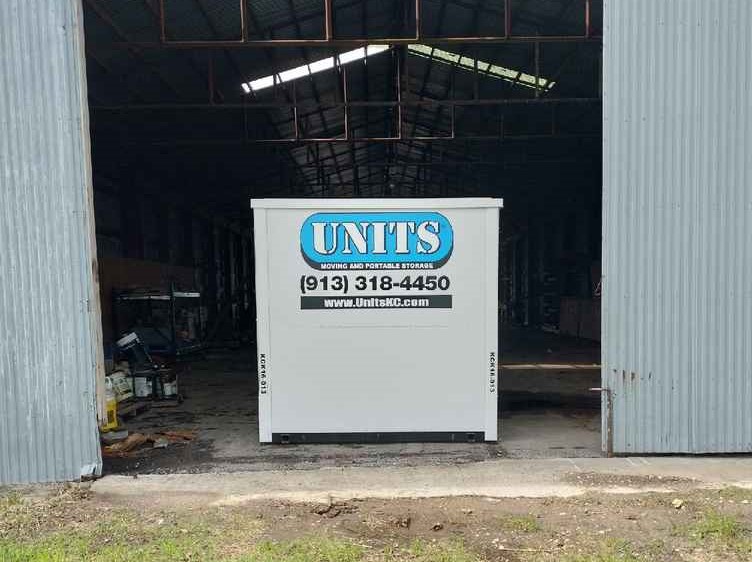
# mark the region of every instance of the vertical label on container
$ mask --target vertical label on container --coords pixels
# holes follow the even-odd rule
[[[259,381],[259,394],[264,395],[268,393],[269,388],[267,368],[267,357],[266,353],[259,353],[258,379]]]
[[[489,392],[493,394],[497,392],[497,360],[495,351],[491,351],[489,354],[489,362],[488,360],[489,368]]]

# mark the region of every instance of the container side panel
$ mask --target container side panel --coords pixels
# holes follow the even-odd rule
[[[604,251],[603,384],[613,392],[613,444],[615,453],[752,452],[752,344],[752,157],[752,113],[749,109],[749,93],[752,87],[752,43],[748,31],[752,18],[752,3],[745,0],[710,2],[703,0],[607,0],[605,7],[604,60]]]
[[[272,359],[270,351],[269,278],[268,236],[267,209],[254,209],[254,234],[256,263],[255,272],[256,276],[257,322],[257,374],[259,390],[258,416],[259,422],[259,440],[263,443],[272,441],[271,391]]]
[[[486,277],[485,281],[486,301],[485,305],[486,321],[486,344],[488,357],[487,372],[484,391],[486,396],[485,417],[485,441],[498,441],[499,370],[498,366],[500,362],[499,353],[500,345],[498,333],[499,320],[498,309],[499,296],[498,292],[499,228],[499,209],[489,209],[485,211],[486,217],[486,230],[485,234],[486,250]]]
[[[73,480],[102,471],[97,426],[95,373],[101,365],[94,243],[82,17],[80,0],[3,0],[0,4],[0,190],[0,410],[0,484]]]

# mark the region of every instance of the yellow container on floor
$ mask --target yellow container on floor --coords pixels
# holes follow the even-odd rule
[[[115,393],[109,380],[106,381],[105,396],[105,420],[101,427],[102,431],[110,431],[118,427],[117,412],[117,402]]]

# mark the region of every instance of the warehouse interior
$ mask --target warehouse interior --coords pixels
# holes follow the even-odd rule
[[[600,394],[589,389],[600,386],[600,289],[602,182],[602,0],[83,0],[99,277],[106,364],[113,371],[122,352],[115,341],[134,330],[157,362],[179,364],[181,401],[164,400],[146,412],[134,411],[130,428],[200,429],[189,456],[197,464],[235,458],[237,466],[401,457],[407,454],[441,460],[507,454],[531,455],[601,454]],[[257,447],[256,412],[254,280],[251,197],[467,197],[490,196],[504,198],[500,236],[501,430],[498,448],[440,444],[367,448]],[[115,470],[160,469],[160,456],[106,459]],[[172,446],[163,456],[185,467],[186,452]]]

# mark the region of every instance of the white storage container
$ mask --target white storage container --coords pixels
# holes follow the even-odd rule
[[[497,433],[498,310],[497,305],[499,218],[500,199],[467,198],[463,199],[273,199],[252,201],[255,238],[260,442],[419,441],[496,441]]]

